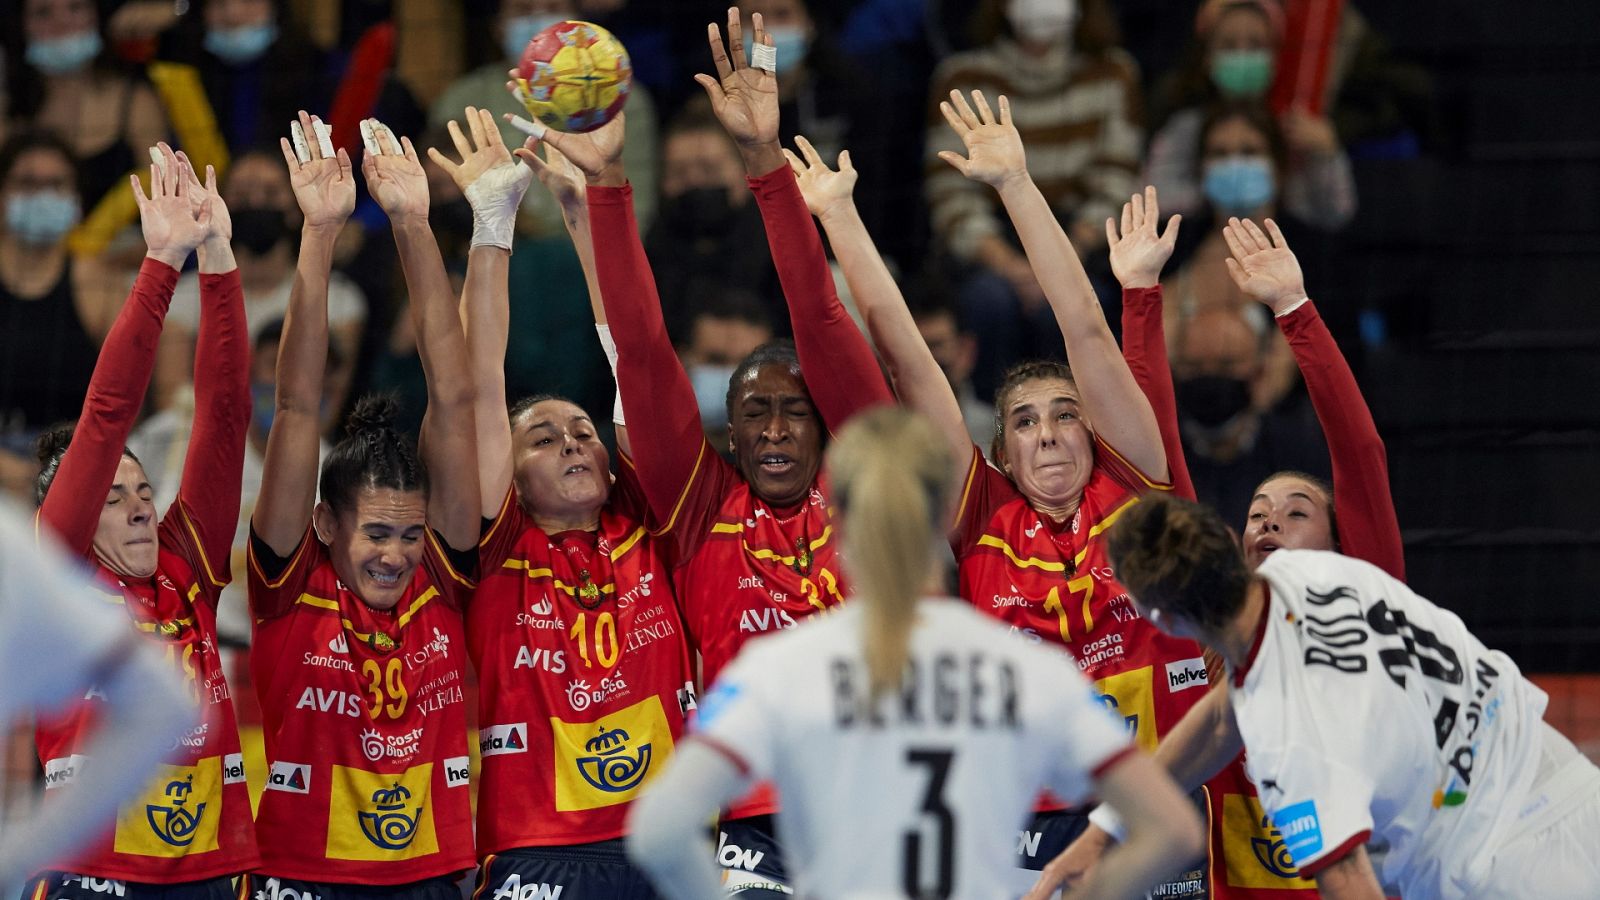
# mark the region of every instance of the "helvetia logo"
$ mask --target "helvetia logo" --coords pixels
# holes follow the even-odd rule
[[[363,834],[374,845],[385,850],[403,850],[412,842],[422,811],[420,804],[408,817],[406,806],[412,795],[410,790],[397,782],[390,788],[377,790],[370,796],[375,810],[358,812],[358,818]]]
[[[1298,878],[1298,871],[1279,830],[1272,825],[1270,816],[1263,815],[1260,821],[1261,829],[1267,832],[1267,838],[1251,837],[1252,849],[1257,860],[1263,868],[1278,877],[1286,879]]]
[[[246,783],[246,774],[242,756],[239,752],[224,755],[222,767],[223,784]]]
[[[687,717],[690,711],[697,709],[697,704],[695,688],[692,681],[686,681],[683,687],[676,691],[676,698],[682,715]]]
[[[652,756],[652,746],[648,742],[631,751],[628,745],[631,736],[623,729],[607,730],[602,724],[598,735],[585,744],[585,748],[591,755],[578,758],[576,762],[583,779],[596,789],[610,793],[627,792],[638,786],[647,774]]]
[[[308,765],[287,762],[275,761],[271,764],[268,782],[265,788],[292,793],[305,794],[309,793],[310,769]]]
[[[1169,685],[1169,692],[1174,693],[1195,687],[1209,684],[1209,678],[1204,659],[1199,657],[1166,663],[1166,673]]]
[[[446,786],[450,788],[465,786],[470,782],[470,759],[465,756],[444,759],[444,763],[446,778]]]
[[[489,726],[479,730],[480,756],[487,757],[504,754],[526,752],[527,723],[510,724]]]
[[[192,788],[193,775],[184,779],[168,782],[164,792],[169,800],[169,805],[147,804],[147,820],[155,834],[167,844],[178,847],[184,847],[192,843],[207,804],[201,801],[192,811],[186,808]]]

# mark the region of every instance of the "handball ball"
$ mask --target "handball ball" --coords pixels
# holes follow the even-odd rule
[[[568,20],[548,27],[534,37],[523,51],[518,68],[518,74],[528,112],[548,127],[565,132],[587,132],[602,127],[621,111],[630,91],[632,72],[630,59],[621,42],[605,29],[591,23]]]

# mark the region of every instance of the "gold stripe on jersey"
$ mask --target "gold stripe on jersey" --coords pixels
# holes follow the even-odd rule
[[[439,594],[437,587],[431,586],[417,597],[403,613],[396,619],[395,630],[400,632],[416,616],[424,606]],[[307,593],[303,593],[294,601],[298,605],[305,605],[338,613],[342,611],[336,600],[320,597]],[[349,618],[341,615],[340,621],[344,629],[354,637],[363,642],[370,642],[373,638],[373,634],[360,631]]]
[[[508,489],[499,510],[494,516],[490,528],[479,538],[478,547],[483,548],[488,547],[492,539],[506,519],[514,501],[515,492],[513,487]]]
[[[199,560],[206,577],[212,586],[220,589],[226,586],[226,582],[216,576],[194,523],[193,519],[189,514],[185,504],[180,497],[175,505],[176,510],[180,517],[182,523],[189,535],[196,556]]]
[[[508,559],[503,562],[502,567],[508,569],[525,571],[527,577],[531,580],[546,578],[550,579],[552,586],[570,597],[576,597],[580,587],[568,584],[554,577],[553,569],[546,567],[534,567],[527,559]],[[614,583],[609,582],[604,584],[594,585],[604,594],[614,594],[616,590]]]
[[[309,524],[299,544],[282,569],[277,580],[267,578],[256,556],[254,540],[247,541],[247,562],[266,588],[273,590],[279,589],[295,571],[314,536]]]
[[[1022,558],[1003,538],[992,534],[984,534],[977,540],[977,545],[999,549],[1017,568],[1038,568],[1044,571],[1062,573],[1067,569],[1064,563],[1045,560],[1035,557]],[[1074,568],[1084,562],[1089,550],[1088,542],[1110,528],[1124,512],[1140,501],[1138,495],[1129,498],[1100,521],[1091,527],[1085,540],[1085,546],[1074,556]]]
[[[957,523],[962,522],[966,513],[969,497],[981,466],[988,465],[974,444],[973,460],[969,466],[966,479],[953,521]]]
[[[468,589],[476,589],[476,582],[457,572],[451,562],[450,557],[441,544],[432,528],[425,528],[424,533],[427,540],[434,550],[436,556],[446,573],[453,579]]]
[[[646,535],[646,528],[640,525],[632,534],[613,549],[609,555],[611,559],[614,563],[635,546]]]
[[[1096,440],[1096,446],[1107,451],[1123,464],[1126,470],[1132,473],[1149,489],[1164,492],[1169,492],[1174,488],[1170,482],[1164,483],[1151,480],[1139,467],[1135,465],[1108,443],[1102,440]],[[1172,476],[1169,469],[1169,478]]]
[[[703,440],[693,468],[681,491],[668,519],[662,527],[651,533],[658,536],[669,534],[675,526],[678,517],[692,489],[696,482],[710,446],[709,442]]]
[[[747,541],[741,540],[741,545],[746,554],[753,560],[773,560],[784,566],[794,566],[797,558],[793,555],[784,556],[769,548],[753,548]],[[715,523],[712,528],[712,533],[740,534],[745,528],[739,523]],[[808,549],[814,552],[826,544],[831,537],[831,524],[826,526],[820,536],[809,543]]]

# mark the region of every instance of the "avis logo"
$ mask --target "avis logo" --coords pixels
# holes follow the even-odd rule
[[[413,814],[407,816],[405,807],[412,794],[408,788],[396,783],[389,789],[380,789],[373,792],[371,799],[375,807],[375,811],[358,813],[358,819],[363,833],[371,843],[384,850],[404,850],[413,839],[423,807],[418,806]]]
[[[164,792],[169,799],[170,806],[147,804],[147,820],[157,836],[170,845],[180,847],[188,846],[193,840],[207,804],[203,801],[192,811],[185,808],[192,790],[193,775],[186,778],[168,783]]]
[[[1267,833],[1267,838],[1251,837],[1253,853],[1261,866],[1277,877],[1285,879],[1293,879],[1298,877],[1298,871],[1279,830],[1272,824],[1270,815],[1263,815],[1260,821],[1260,828]]]
[[[637,787],[648,771],[652,756],[652,745],[647,742],[631,753],[628,746],[630,735],[622,729],[607,731],[602,724],[598,735],[585,743],[585,750],[594,755],[577,758],[577,764],[581,775],[593,788],[610,793],[622,793]]]
[[[563,889],[563,885],[554,885],[536,882],[524,885],[519,875],[512,873],[494,894],[491,900],[560,900]]]

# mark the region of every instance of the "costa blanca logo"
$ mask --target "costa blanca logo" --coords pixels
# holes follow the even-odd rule
[[[201,802],[192,809],[186,808],[193,789],[193,775],[183,779],[171,781],[166,786],[164,791],[168,805],[146,804],[147,820],[152,830],[163,842],[176,847],[186,847],[192,842],[208,804]]]
[[[583,779],[596,789],[610,793],[622,793],[637,787],[647,774],[652,757],[652,745],[647,742],[634,749],[629,746],[631,738],[627,731],[619,728],[610,730],[601,725],[597,736],[586,742],[585,749],[591,755],[577,758],[577,764]]]
[[[246,774],[242,754],[238,753],[232,753],[224,755],[222,765],[222,781],[224,785],[246,783]]]
[[[1298,877],[1298,870],[1289,852],[1280,830],[1272,825],[1270,816],[1262,815],[1259,825],[1267,833],[1267,837],[1251,837],[1252,849],[1257,860],[1263,868],[1279,878],[1293,879]]]
[[[523,883],[519,874],[512,873],[493,895],[491,900],[560,900],[563,889],[563,885],[538,882]]]
[[[527,725],[523,722],[513,724],[493,725],[480,729],[479,734],[480,756],[487,757],[506,754],[527,752]]]
[[[290,793],[305,794],[309,793],[311,770],[309,765],[288,762],[274,761],[271,765],[266,788]]]
[[[444,763],[446,778],[446,786],[450,788],[465,786],[470,782],[470,760],[468,756],[457,757],[445,758]]]
[[[1167,663],[1166,672],[1170,692],[1175,693],[1195,687],[1209,685],[1209,678],[1204,659],[1199,657]]]
[[[375,730],[363,730],[360,735],[360,742],[363,754],[369,761],[375,762],[385,759],[404,761],[415,755],[419,751],[424,730],[420,726],[406,733],[386,736]]]
[[[581,712],[593,705],[624,694],[628,691],[628,686],[621,671],[619,670],[609,676],[601,678],[597,689],[591,689],[587,681],[581,679],[570,682],[567,691],[568,700],[573,710]]]
[[[410,790],[396,782],[391,788],[375,790],[370,797],[375,809],[357,813],[363,835],[377,847],[386,850],[404,850],[413,840],[422,810],[420,805],[408,816],[407,805],[413,795]]]

